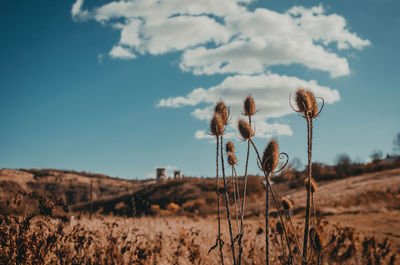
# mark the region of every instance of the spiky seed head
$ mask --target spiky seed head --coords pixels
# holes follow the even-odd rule
[[[276,225],[276,229],[279,235],[282,235],[283,233],[283,227],[281,223],[281,222],[278,221]]]
[[[313,246],[316,250],[321,251],[323,250],[325,244],[325,240],[323,235],[321,231],[319,229],[315,229],[314,227],[310,229],[310,238]]]
[[[219,113],[220,114],[224,125],[227,125],[228,123],[228,110],[224,102],[220,101],[215,105],[214,111],[215,113]]]
[[[248,116],[251,116],[255,114],[255,107],[254,98],[250,95],[248,96],[247,96],[244,102],[244,114]]]
[[[311,192],[314,193],[318,190],[318,186],[316,182],[312,177],[311,180]],[[305,181],[304,186],[305,184],[306,189],[309,190],[309,178],[306,178]]]
[[[265,172],[269,173],[273,172],[277,165],[278,165],[279,157],[279,147],[278,143],[276,139],[272,139],[268,144],[264,151],[262,159],[262,168]]]
[[[314,94],[310,91],[305,90],[301,88],[299,88],[296,93],[296,102],[299,112],[303,113],[304,116],[310,116],[313,111],[315,108],[316,103]],[[317,113],[316,111],[315,116]]]
[[[232,166],[236,164],[237,163],[237,159],[236,155],[232,152],[229,152],[228,155],[228,163]]]
[[[308,109],[307,108],[310,104],[309,100],[309,96],[305,90],[301,88],[299,88],[296,92],[296,97],[295,99],[298,110],[304,114],[306,113]]]
[[[241,135],[244,140],[246,140],[250,139],[253,135],[253,131],[249,123],[242,119],[239,119],[238,124],[238,128]]]
[[[211,134],[215,136],[219,136],[223,135],[224,125],[224,123],[222,119],[220,114],[216,113],[214,113],[213,117],[210,122],[210,128]]]
[[[291,201],[287,198],[283,198],[282,201],[282,205],[285,210],[289,210],[292,209],[293,205]]]
[[[234,152],[234,144],[230,141],[229,140],[226,144],[226,151],[227,153],[232,152]]]

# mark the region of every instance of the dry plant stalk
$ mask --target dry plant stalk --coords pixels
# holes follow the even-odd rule
[[[261,167],[264,172],[266,172],[265,179],[266,177],[266,183],[269,181],[271,173],[275,170],[279,160],[279,147],[276,139],[272,139],[267,146],[264,151],[262,159],[262,163]],[[265,235],[266,249],[266,264],[269,265],[270,250],[269,241],[269,192],[268,185],[265,185],[266,196],[265,199],[265,227],[266,231]]]
[[[224,264],[224,260],[222,248],[224,243],[223,242],[221,238],[221,227],[220,204],[220,199],[219,176],[219,136],[222,135],[223,131],[223,125],[224,125],[221,117],[219,113],[214,113],[214,115],[210,122],[210,129],[211,135],[215,136],[216,138],[216,182],[217,204],[217,210],[218,228],[218,232],[217,236],[216,243],[209,251],[209,252],[213,249],[218,245],[219,249],[221,264]]]
[[[302,265],[307,264],[308,246],[310,215],[311,203],[313,202],[312,193],[312,166],[311,162],[312,152],[312,141],[313,119],[319,116],[322,109],[318,111],[318,105],[315,98],[314,94],[310,91],[299,88],[296,92],[296,97],[295,101],[298,109],[293,109],[300,114],[306,119],[307,125],[307,140],[308,144],[307,153],[308,157],[307,174],[307,179],[306,183],[307,191],[306,214],[304,230],[303,251]],[[315,206],[314,209],[315,212]]]
[[[229,111],[225,104],[221,101],[216,104],[215,109],[214,117],[220,117],[219,121],[216,121],[216,124],[219,124],[218,129],[218,134],[215,134],[217,141],[217,150],[220,143],[220,154],[222,174],[224,186],[225,196],[225,200],[227,217],[230,236],[231,242],[231,247],[233,260],[233,264],[236,265],[236,259],[233,234],[231,220],[230,209],[229,196],[226,178],[224,162],[223,151],[223,138],[224,126],[229,123]],[[222,248],[220,243],[220,253],[222,252]],[[219,188],[219,182],[216,187]],[[217,157],[218,155],[218,149],[217,151]],[[222,260],[222,253],[221,258]],[[220,218],[219,221],[220,224]]]
[[[271,194],[281,222],[285,236],[286,241],[289,253],[289,256],[287,261],[286,264],[292,264],[293,262],[293,256],[287,231],[280,208],[279,204],[276,197],[271,185],[269,177],[269,174],[274,173],[276,173],[280,171],[287,165],[288,161],[288,156],[286,153],[282,153],[277,156],[283,155],[287,157],[287,161],[286,162],[278,171],[274,171],[269,173],[264,170],[262,166],[263,165],[263,161],[261,158],[257,148],[254,143],[255,142],[251,139],[250,138],[250,142],[252,145],[254,150],[255,150],[260,168],[263,172],[266,179],[267,185]],[[275,163],[271,162],[268,164],[275,165],[273,164]]]
[[[233,143],[229,141],[226,145],[226,150],[228,159],[228,163],[231,167],[232,172],[231,175],[231,179],[233,190],[234,201],[235,211],[236,229],[236,233],[238,236],[239,232],[239,221],[238,206],[240,203],[240,198],[238,190],[239,190],[238,186],[237,175],[236,176],[235,166],[237,162],[237,160],[236,155],[232,152],[234,151],[234,147]]]
[[[242,259],[243,247],[242,240],[244,232],[244,218],[245,204],[245,200],[247,189],[247,181],[248,167],[250,151],[250,138],[254,135],[253,131],[251,127],[251,118],[255,113],[255,103],[253,98],[250,94],[245,100],[243,106],[243,110],[242,114],[248,117],[248,123],[243,120],[239,120],[238,124],[238,128],[241,135],[244,140],[247,140],[247,151],[244,176],[243,192],[243,196],[241,208],[240,231],[238,242],[239,248],[238,260],[238,264],[241,265]]]
[[[217,159],[216,163],[217,171],[216,177],[217,181],[218,223],[218,236],[217,240],[220,247],[221,261],[223,264],[222,245],[221,247],[219,196],[218,155],[220,155],[222,172],[224,184],[225,198],[228,222],[231,241],[231,247],[233,259],[233,263],[236,265],[235,246],[235,242],[237,238],[239,251],[237,259],[237,263],[241,265],[243,254],[244,218],[250,148],[251,144],[257,156],[257,162],[265,177],[266,184],[265,189],[266,193],[265,204],[265,224],[266,264],[269,265],[270,256],[269,229],[269,204],[270,192],[278,212],[283,233],[285,235],[288,251],[288,257],[285,264],[293,264],[293,256],[287,231],[280,207],[273,190],[270,181],[271,174],[276,173],[283,169],[286,165],[288,161],[288,156],[284,153],[279,153],[279,147],[276,139],[272,139],[265,149],[262,158],[261,158],[252,138],[254,134],[252,127],[252,117],[256,112],[254,100],[253,96],[249,96],[244,100],[242,114],[246,116],[247,120],[243,119],[239,119],[238,124],[238,130],[243,140],[247,142],[248,146],[247,151],[243,187],[243,196],[241,197],[239,193],[239,184],[237,180],[237,175],[234,167],[237,162],[237,159],[234,153],[234,145],[230,142],[226,143],[227,160],[232,169],[232,182],[234,197],[236,226],[239,231],[238,220],[238,213],[237,204],[242,204],[239,208],[240,220],[240,231],[234,240],[231,224],[231,219],[229,207],[229,196],[226,179],[225,172],[223,152],[223,138],[224,128],[229,122],[229,110],[222,101],[218,102],[214,109],[214,116],[210,123],[210,127],[212,135],[216,136],[217,148]],[[318,112],[318,105],[315,97],[312,92],[299,88],[296,93],[296,102],[298,110],[294,111],[301,113],[307,122],[308,142],[308,155],[307,178],[305,183],[307,190],[307,201],[302,259],[302,264],[307,264],[307,250],[310,220],[310,211],[312,203],[314,214],[314,226],[316,225],[315,216],[315,207],[313,198],[313,194],[316,190],[317,186],[315,182],[312,178],[311,165],[312,128],[312,122],[320,113],[322,109]],[[275,171],[281,155],[285,155],[287,159],[286,164],[279,170]],[[283,206],[286,211],[290,211],[293,206],[289,200],[282,200]],[[300,245],[297,238],[291,218],[289,213],[289,219],[296,241],[297,248],[300,250]]]

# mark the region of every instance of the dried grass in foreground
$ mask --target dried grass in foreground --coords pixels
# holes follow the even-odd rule
[[[16,243],[15,238],[9,238],[9,232],[16,231],[21,228],[9,217],[1,217],[0,233],[2,237],[0,252],[0,264],[161,264],[220,264],[219,256],[214,254],[208,254],[209,242],[215,238],[216,228],[213,224],[216,217],[212,216],[207,218],[195,219],[184,217],[152,217],[132,218],[110,217],[96,217],[91,220],[84,216],[79,220],[72,218],[70,222],[64,223],[52,218],[45,218],[38,216],[28,226],[25,235],[26,241],[24,245],[16,246],[15,255],[5,263],[10,245]],[[379,242],[374,238],[362,238],[352,228],[340,229],[333,225],[333,230],[325,231],[325,235],[337,235],[337,240],[323,250],[324,254],[320,264],[396,264],[395,257],[387,241]],[[246,223],[247,239],[242,241],[246,250],[242,264],[265,264],[265,248],[264,219],[261,217],[248,219]],[[271,228],[270,241],[271,245],[270,262],[274,264],[281,264],[282,258],[279,251],[272,251],[281,248],[281,237],[276,229],[276,222]],[[223,240],[229,241],[229,230],[221,230]],[[231,252],[226,246],[222,249],[227,257]],[[301,227],[294,227],[300,236]],[[315,264],[316,256],[309,263]],[[226,260],[225,264],[231,264],[231,260]],[[329,236],[324,242],[329,243]],[[323,225],[322,230],[329,226]]]

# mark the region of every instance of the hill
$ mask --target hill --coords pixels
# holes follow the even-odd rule
[[[0,169],[0,198],[5,199],[21,191],[31,192],[34,191],[47,196],[52,196],[62,200],[70,206],[89,201],[90,187],[92,182],[93,200],[112,198],[116,196],[120,196],[125,193],[132,193],[142,182],[130,180],[114,178],[101,174],[97,174],[67,170],[43,169],[31,169],[27,170],[23,169],[19,170],[11,169]]]

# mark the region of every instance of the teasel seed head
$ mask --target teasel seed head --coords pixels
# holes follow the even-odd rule
[[[230,141],[229,140],[226,144],[226,151],[227,153],[232,152],[234,152],[234,144]]]
[[[246,140],[250,139],[253,135],[253,131],[249,123],[242,119],[239,119],[238,124],[238,128],[241,135],[244,140]]]
[[[247,116],[251,116],[255,114],[255,107],[254,98],[250,95],[248,96],[247,96],[244,102],[244,114]]]
[[[283,233],[283,227],[281,223],[281,222],[278,221],[276,225],[276,229],[279,235],[282,235]]]
[[[219,101],[215,106],[214,111],[215,113],[219,113],[222,119],[224,125],[227,125],[228,123],[229,115],[228,110],[224,102],[223,101]]]
[[[279,147],[278,143],[276,139],[272,139],[268,144],[264,151],[262,159],[262,169],[267,173],[272,173],[278,164],[279,158]]]
[[[210,130],[212,135],[217,136],[221,136],[223,135],[224,127],[224,123],[219,113],[214,113],[213,117],[210,122]]]
[[[293,205],[291,201],[287,198],[283,198],[282,201],[282,205],[285,210],[289,210],[293,208]]]
[[[315,98],[314,94],[310,91],[305,90],[301,88],[299,88],[296,93],[296,102],[298,109],[299,113],[300,112],[306,117],[310,116],[313,111],[316,104]],[[318,113],[317,111],[315,115]]]
[[[314,193],[318,190],[318,186],[316,182],[312,177],[311,180],[311,192]],[[305,184],[306,189],[309,190],[309,178],[306,178],[305,181],[304,186]]]
[[[228,152],[228,161],[229,165],[233,166],[234,165],[237,163],[237,159],[236,155],[232,152]]]
[[[325,244],[325,240],[322,233],[319,229],[311,228],[310,231],[310,237],[312,244],[316,250],[321,251],[323,250]]]

